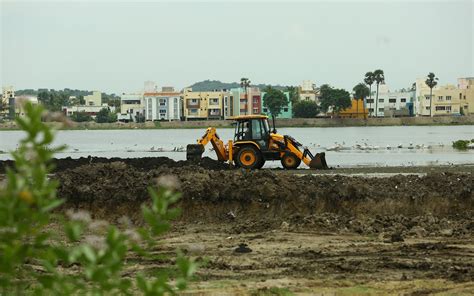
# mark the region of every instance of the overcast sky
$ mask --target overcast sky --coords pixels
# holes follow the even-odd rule
[[[306,79],[312,80],[318,85],[325,83],[349,89],[362,80],[367,71],[379,68],[385,71],[387,84],[393,89],[410,86],[415,79],[433,71],[440,79],[440,83],[455,83],[458,77],[474,76],[474,39],[474,6],[472,0],[435,2],[384,1],[374,2],[349,1],[345,2],[249,2],[205,3],[121,2],[24,2],[0,0],[1,18],[1,66],[0,85],[13,85],[16,89],[31,88],[74,88],[118,93],[141,90],[145,80],[156,81],[159,86],[170,85],[180,89],[197,81],[215,79],[227,82],[238,81],[242,77],[248,77],[255,83],[295,85]]]

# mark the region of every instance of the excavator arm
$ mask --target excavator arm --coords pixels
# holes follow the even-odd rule
[[[328,169],[328,165],[327,165],[324,152],[313,155],[308,149],[303,147],[301,143],[300,143],[290,136],[284,136],[284,140],[287,151],[288,149],[292,153],[298,158],[302,160],[307,166],[313,169]],[[302,152],[299,147],[303,148]]]
[[[200,160],[205,150],[205,146],[210,142],[213,147],[215,151],[219,161],[225,161],[229,160],[229,155],[228,151],[225,146],[223,141],[218,136],[215,127],[208,127],[204,135],[199,139],[198,138],[197,144],[191,144],[187,145],[187,160],[196,161]]]

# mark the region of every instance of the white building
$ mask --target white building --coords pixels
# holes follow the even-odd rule
[[[317,90],[316,85],[310,80],[304,80],[300,86],[299,89],[299,99],[302,101],[311,101],[319,103],[319,94]]]
[[[376,102],[377,97],[376,93],[372,94],[371,99],[366,98],[366,107],[368,108],[369,116],[386,117],[414,116],[415,91],[408,90],[398,91],[391,92],[386,84],[380,84],[377,105]],[[374,111],[377,107],[377,113]]]
[[[168,87],[159,92],[146,93],[144,94],[145,116],[146,121],[166,120],[167,121],[180,120],[182,115],[182,107],[181,94]]]
[[[68,116],[70,116],[78,112],[82,112],[87,114],[91,116],[93,118],[95,118],[98,112],[99,112],[104,108],[108,108],[113,114],[115,111],[115,107],[105,104],[101,106],[86,106],[88,105],[82,106],[63,106],[62,109],[64,114]]]

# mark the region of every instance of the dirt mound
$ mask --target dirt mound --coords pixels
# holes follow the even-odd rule
[[[53,159],[51,163],[54,165],[54,172],[61,172],[68,169],[73,169],[85,165],[100,164],[104,164],[116,162],[122,162],[136,169],[144,171],[156,169],[160,167],[166,167],[170,168],[177,167],[183,167],[197,165],[207,169],[216,170],[220,170],[229,169],[228,165],[207,157],[202,158],[199,163],[195,163],[187,161],[175,161],[167,157],[154,157],[132,158],[114,158],[96,157],[88,156],[90,157],[72,158],[70,157],[57,159]],[[7,167],[13,167],[15,161],[9,160],[0,161],[0,173],[4,173]]]
[[[359,233],[383,235],[399,234],[403,236],[452,235],[472,235],[474,231],[474,177],[470,174],[435,173],[425,177],[411,176],[400,176],[368,179],[360,177],[332,176],[316,176],[308,175],[299,177],[282,171],[209,170],[199,166],[190,164],[175,167],[161,166],[153,170],[143,171],[123,162],[91,164],[57,173],[56,178],[60,181],[59,196],[67,199],[69,206],[86,208],[101,217],[112,218],[124,213],[130,216],[140,217],[140,203],[148,201],[147,186],[153,185],[158,176],[172,174],[180,178],[183,195],[179,205],[185,211],[180,220],[186,223],[222,223],[232,225],[235,232],[249,232],[278,227],[284,222],[292,228],[311,228],[329,231],[349,231]]]

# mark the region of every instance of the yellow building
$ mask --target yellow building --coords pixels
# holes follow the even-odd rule
[[[462,91],[453,85],[445,85],[433,90],[432,105],[432,116],[440,116],[447,115],[460,114],[460,107],[461,105],[460,98],[462,98]]]
[[[352,103],[351,107],[340,112],[339,115],[340,118],[359,118],[366,119],[368,115],[368,109],[364,107],[364,103],[363,100],[360,100],[352,99]]]
[[[97,91],[92,91],[94,92],[90,95],[88,95],[84,96],[85,104],[85,105],[90,106],[101,106],[102,104],[102,97],[101,92]]]
[[[460,96],[460,101],[462,114],[466,115],[470,115],[474,114],[474,77],[471,77],[467,78],[459,78],[458,81],[458,87],[461,91]]]
[[[221,91],[201,92],[195,92],[190,89],[185,89],[183,95],[184,115],[187,120],[194,120],[217,119],[223,119],[224,112],[223,111],[223,100],[226,93]]]

